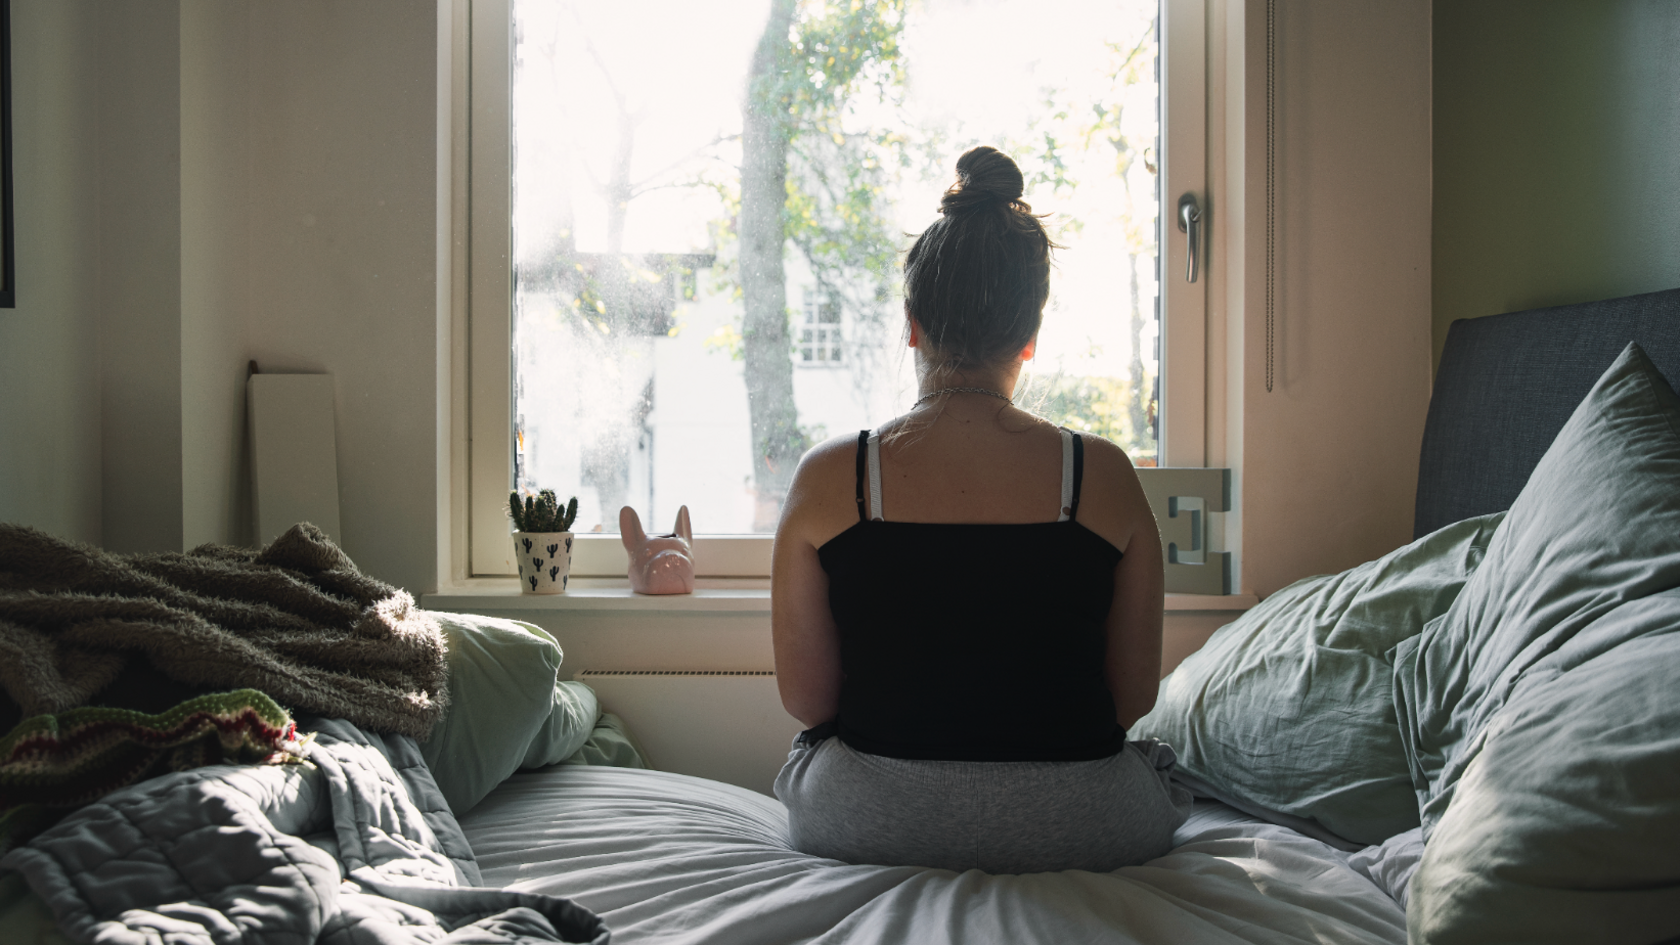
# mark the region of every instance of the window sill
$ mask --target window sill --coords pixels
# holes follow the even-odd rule
[[[574,578],[567,593],[552,595],[522,594],[512,578],[478,578],[422,595],[421,606],[445,612],[508,611],[548,612],[553,611],[605,611],[628,612],[766,614],[770,613],[769,579],[698,579],[692,595],[640,595],[631,591],[625,578]],[[1166,594],[1165,609],[1168,613],[1189,612],[1221,612],[1240,613],[1258,604],[1255,594],[1217,595]]]
[[[770,606],[769,579],[697,579],[695,593],[680,595],[638,595],[630,589],[627,578],[576,578],[571,581],[567,593],[548,595],[524,594],[512,578],[477,578],[421,596],[422,607],[443,611],[608,611],[625,612],[769,614]]]

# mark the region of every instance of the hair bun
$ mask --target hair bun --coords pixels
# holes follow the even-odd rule
[[[945,193],[941,201],[941,212],[948,213],[999,205],[1018,204],[1024,192],[1024,178],[1019,168],[1011,158],[991,146],[979,146],[963,154],[956,163],[957,181]]]

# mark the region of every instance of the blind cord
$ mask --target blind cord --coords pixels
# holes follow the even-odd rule
[[[1275,196],[1276,186],[1275,152],[1276,48],[1276,0],[1266,0],[1266,157],[1265,306],[1265,386],[1268,394],[1273,392],[1274,384],[1276,248],[1275,244],[1276,220]]]

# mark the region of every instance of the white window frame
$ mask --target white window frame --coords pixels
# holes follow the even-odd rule
[[[1208,201],[1207,182],[1207,0],[1163,0],[1161,22],[1161,75],[1162,149],[1160,169],[1159,245],[1162,251],[1159,287],[1162,309],[1160,374],[1162,378],[1158,455],[1161,466],[1198,467],[1206,466],[1207,370]],[[1175,208],[1181,194],[1194,194],[1203,212],[1198,278],[1193,284],[1186,280],[1188,237],[1177,230]]]
[[[457,134],[466,139],[466,294],[467,358],[465,449],[468,481],[455,500],[466,504],[464,576],[480,579],[516,575],[505,505],[513,469],[511,143],[512,28],[510,0],[453,0],[463,5],[467,115],[456,121]],[[1161,339],[1162,419],[1158,457],[1165,466],[1204,466],[1207,454],[1207,226],[1202,237],[1202,272],[1196,283],[1185,282],[1186,237],[1177,230],[1173,212],[1180,194],[1195,193],[1205,213],[1207,203],[1207,0],[1162,0],[1161,51],[1163,133],[1160,184],[1162,335]],[[698,576],[767,578],[770,570],[771,536],[698,536],[694,539]],[[629,563],[618,535],[579,535],[574,545],[573,575],[622,578]]]

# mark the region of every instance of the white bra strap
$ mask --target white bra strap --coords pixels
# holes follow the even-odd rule
[[[1073,451],[1073,434],[1063,427],[1060,431],[1062,446],[1062,468],[1060,513],[1057,522],[1064,522],[1070,520],[1072,509],[1074,468]]]
[[[870,518],[876,521],[883,521],[882,504],[882,487],[879,443],[880,439],[879,433],[871,433],[868,438],[868,451]]]

